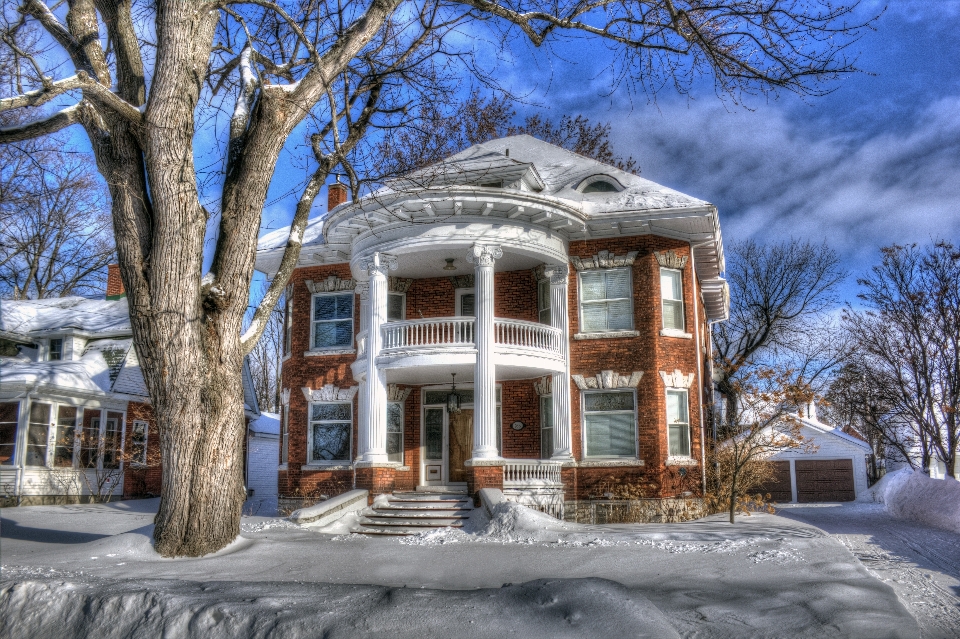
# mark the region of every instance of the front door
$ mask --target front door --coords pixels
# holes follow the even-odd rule
[[[449,418],[449,431],[448,442],[449,450],[448,457],[449,483],[467,483],[467,474],[464,462],[471,457],[473,442],[473,423],[474,411],[470,409],[463,409],[459,412],[451,414]]]

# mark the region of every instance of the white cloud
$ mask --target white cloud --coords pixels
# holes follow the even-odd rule
[[[928,105],[905,130],[888,131],[866,138],[838,135],[799,125],[780,108],[768,107],[753,111],[728,112],[719,104],[661,105],[661,113],[615,124],[619,152],[639,158],[645,176],[719,205],[724,234],[728,241],[750,237],[766,241],[793,236],[826,241],[861,265],[874,261],[877,247],[895,242],[927,241],[932,237],[957,239],[960,228],[960,96],[953,96]]]

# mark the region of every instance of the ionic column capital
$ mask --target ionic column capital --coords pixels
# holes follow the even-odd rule
[[[386,276],[389,271],[398,269],[398,261],[397,257],[389,254],[378,252],[374,252],[370,257],[361,258],[360,263],[361,268],[371,277],[378,275]]]
[[[545,266],[543,271],[544,275],[550,282],[551,286],[567,285],[570,269],[566,263],[561,265],[549,265]]]
[[[481,267],[494,265],[495,260],[500,259],[503,255],[502,249],[498,246],[474,244],[467,256],[467,261]]]
[[[360,297],[361,301],[366,301],[369,299],[369,295],[370,289],[369,282],[363,281],[356,283],[355,288],[355,293]]]

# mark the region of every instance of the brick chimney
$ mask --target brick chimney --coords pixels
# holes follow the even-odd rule
[[[338,182],[333,184],[328,185],[328,211],[333,209],[337,206],[348,201],[348,193],[346,185],[345,185]]]
[[[121,278],[118,264],[108,264],[108,274],[106,292],[106,300],[116,300],[125,297],[125,289]]]

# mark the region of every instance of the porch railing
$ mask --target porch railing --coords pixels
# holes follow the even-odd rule
[[[503,467],[503,476],[504,486],[557,485],[562,485],[561,478],[561,462],[549,460],[532,460],[507,460]]]
[[[382,328],[383,342],[383,349],[393,349],[432,346],[472,346],[474,342],[474,317],[449,317],[398,321],[386,323]]]
[[[494,320],[495,334],[495,343],[499,345],[513,346],[518,348],[542,350],[558,355],[562,354],[561,345],[562,334],[559,329],[543,324],[526,321],[509,319],[498,319]]]

